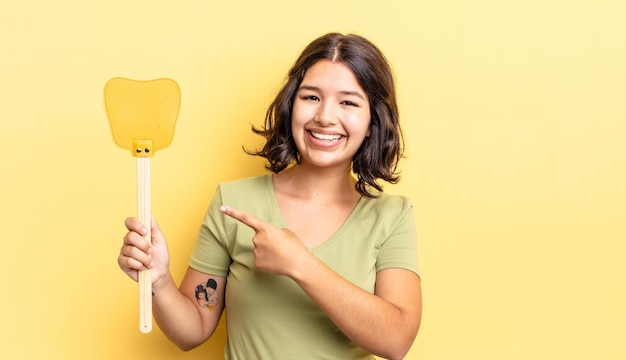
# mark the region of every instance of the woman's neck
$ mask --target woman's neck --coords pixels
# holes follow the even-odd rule
[[[360,195],[355,189],[356,180],[348,169],[325,169],[321,171],[317,168],[313,169],[302,165],[294,165],[274,175],[274,185],[275,191],[305,199],[313,199],[330,202],[359,199]]]

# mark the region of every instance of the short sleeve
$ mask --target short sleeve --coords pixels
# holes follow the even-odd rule
[[[209,206],[199,231],[195,247],[190,258],[189,265],[192,268],[201,272],[217,276],[227,276],[232,259],[229,254],[226,242],[227,237],[224,222],[224,217],[219,208],[222,204],[221,188],[218,187],[216,193]]]
[[[403,268],[414,272],[420,276],[417,255],[417,234],[414,216],[413,207],[408,198],[397,196],[390,205],[394,206],[385,210],[385,214],[392,214],[392,218],[386,219],[392,227],[390,234],[379,246],[377,258],[376,270],[378,271],[389,268]]]

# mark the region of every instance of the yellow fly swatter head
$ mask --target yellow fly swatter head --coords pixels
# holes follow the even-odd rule
[[[133,80],[124,78],[113,78],[105,84],[105,105],[115,143],[123,148],[130,149],[134,157],[146,157],[151,156],[158,150],[168,146],[172,141],[175,127],[180,107],[180,89],[177,83],[173,80],[166,78],[144,81]]]

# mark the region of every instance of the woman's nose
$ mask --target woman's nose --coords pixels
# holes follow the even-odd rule
[[[337,121],[336,112],[333,105],[327,102],[322,102],[319,107],[317,112],[315,121],[321,125],[325,126],[334,125]]]

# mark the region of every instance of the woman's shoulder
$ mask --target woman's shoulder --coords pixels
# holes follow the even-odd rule
[[[273,197],[272,178],[272,174],[264,174],[256,176],[237,179],[220,183],[218,187],[218,192],[214,201],[218,205],[227,205],[267,221],[270,219],[267,213],[272,213],[275,208],[275,201]]]
[[[222,182],[218,186],[218,192],[224,202],[228,202],[234,205],[233,200],[237,201],[238,204],[241,201],[245,202],[247,200],[258,199],[260,194],[267,194],[271,189],[271,174],[264,174],[256,176],[243,178]]]
[[[379,193],[377,198],[363,198],[363,209],[367,212],[374,212],[385,217],[394,217],[412,210],[413,209],[413,205],[410,199],[403,195],[383,193]]]
[[[220,189],[230,191],[237,191],[256,190],[260,188],[264,188],[271,184],[271,174],[263,174],[259,175],[250,177],[242,178],[221,182],[219,185]]]
[[[370,201],[375,206],[383,206],[388,207],[386,206],[396,207],[400,206],[403,207],[408,206],[412,206],[411,200],[406,196],[398,194],[379,193],[377,197],[373,198],[366,199]]]

